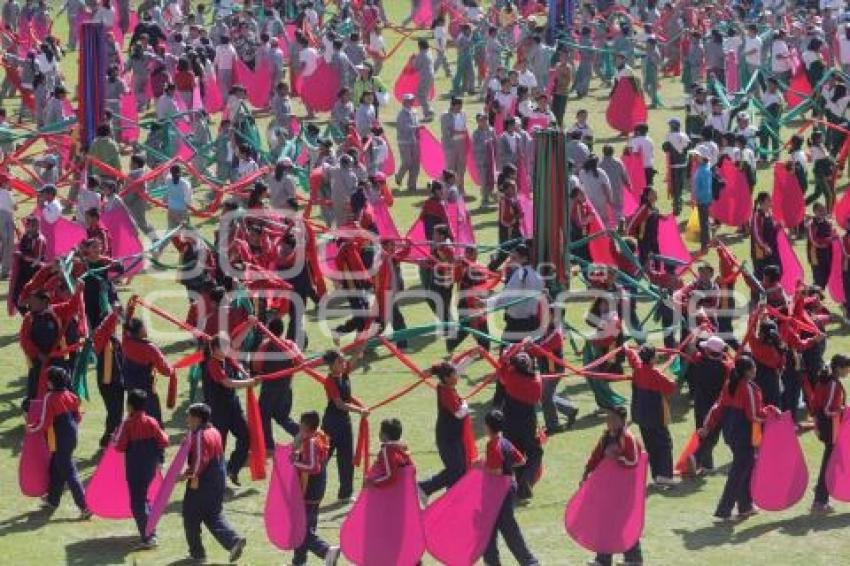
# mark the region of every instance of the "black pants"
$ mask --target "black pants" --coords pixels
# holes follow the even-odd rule
[[[211,403],[212,412],[211,423],[221,434],[223,446],[226,448],[228,434],[232,434],[235,439],[235,445],[227,464],[227,472],[231,475],[237,475],[247,461],[250,445],[249,431],[245,417],[238,399],[234,397],[230,400],[223,400]]]
[[[656,170],[652,167],[645,167],[644,169],[647,187],[653,186],[654,178],[655,178]],[[644,188],[640,188],[641,192]]]
[[[540,325],[540,318],[536,316],[524,318],[514,318],[506,314],[505,317],[505,327],[502,337],[502,341],[514,343],[522,341],[527,336],[533,333],[537,334],[541,330]]]
[[[801,379],[804,378],[797,369],[791,366],[786,366],[781,377],[782,388],[779,407],[783,412],[789,411],[796,422],[797,419],[798,408],[802,389]]]
[[[674,167],[676,166],[670,168],[671,176],[671,189],[673,204],[673,210],[676,215],[682,212],[682,195],[684,191],[687,177],[687,167]]]
[[[109,437],[117,428],[120,424],[123,416],[124,402],[124,388],[120,382],[114,382],[105,384],[98,380],[98,389],[103,400],[106,413],[104,424],[104,437]]]
[[[720,501],[715,512],[716,517],[729,517],[737,504],[738,513],[745,513],[751,511],[753,507],[750,487],[750,483],[755,461],[755,452],[753,447],[745,443],[741,443],[736,446],[732,447],[733,459]]]
[[[305,504],[306,517],[307,523],[307,533],[303,542],[294,552],[293,561],[293,565],[302,565],[307,563],[308,552],[311,552],[319,558],[324,559],[330,546],[317,534],[317,530],[319,511],[319,503],[315,502],[310,502]]]
[[[391,321],[394,333],[405,330],[407,327],[405,319],[397,301],[392,301],[391,317]],[[406,348],[408,344],[407,340],[399,340],[396,345],[400,348]]]
[[[453,287],[434,284],[430,290],[437,296],[434,298],[434,313],[440,323],[448,323],[452,321],[451,309],[452,303]]]
[[[427,480],[420,482],[419,486],[428,496],[442,489],[449,488],[459,481],[466,471],[466,454],[464,445],[461,437],[454,439],[448,439],[444,440],[438,438],[437,443],[438,450],[444,469]]]
[[[156,460],[136,460],[128,457],[126,463],[126,479],[128,484],[131,510],[139,532],[143,540],[147,538],[145,534],[150,508],[147,496],[149,487],[155,476],[157,464]]]
[[[354,452],[354,445],[352,425],[350,420],[325,419],[322,426],[329,437],[329,447],[328,460],[335,455],[337,466],[339,482],[338,499],[346,499],[351,497],[353,493],[353,484],[354,466],[353,462]]]
[[[824,443],[824,448],[817,483],[814,492],[814,501],[815,503],[824,505],[829,503],[829,493],[826,484],[826,473],[830,458],[832,454],[834,446],[830,438],[830,441]]]
[[[447,347],[450,352],[453,352],[470,334],[470,332],[464,328],[458,328],[454,338],[448,338]],[[489,326],[485,318],[483,320],[483,324],[471,324],[467,323],[467,326],[474,328],[485,334],[489,334]],[[490,347],[490,341],[486,338],[476,334],[474,338],[478,345],[484,349],[489,351]]]
[[[777,407],[781,407],[781,398],[780,377],[775,369],[769,368],[757,363],[757,369],[754,381],[758,385],[762,392],[763,400],[765,404],[773,405]]]
[[[631,564],[641,564],[643,561],[641,545],[639,540],[633,547],[626,551],[623,555],[625,562]],[[612,554],[604,554],[598,553],[595,558],[596,562],[603,566],[612,566]]]
[[[196,558],[206,557],[201,537],[201,525],[205,525],[221,546],[228,550],[232,549],[240,538],[223,516],[223,505],[224,485],[223,476],[210,479],[202,477],[198,488],[193,488],[188,484],[182,506],[182,514],[185,534],[191,557]],[[208,469],[204,474],[223,475],[219,470],[212,470]],[[213,462],[208,466],[221,466],[221,462]]]
[[[714,470],[713,451],[720,437],[720,429],[716,427],[709,432],[708,435],[700,440],[699,447],[694,456],[697,466],[709,470]],[[712,405],[708,403],[705,407],[695,401],[694,405],[695,423],[696,429],[702,428],[705,423],[705,419]]]
[[[827,289],[828,280],[830,275],[832,258],[830,253],[827,261],[823,261],[822,258],[818,258],[817,264],[811,266],[814,283],[822,289]]]
[[[347,334],[353,332],[362,332],[367,326],[369,318],[367,313],[369,305],[368,300],[362,296],[349,296],[348,300],[352,313],[352,317],[344,323],[336,327],[335,332],[338,334]]]
[[[667,426],[655,426],[651,427],[643,426],[639,426],[641,435],[648,454],[651,473],[653,478],[664,477],[673,477],[673,472],[672,440]]]
[[[517,483],[517,492],[520,498],[531,498],[533,485],[541,466],[543,457],[543,450],[537,435],[536,427],[513,427],[507,426],[504,433],[505,438],[511,441],[519,451],[526,456],[526,463],[514,469]]]
[[[258,402],[260,408],[263,430],[267,447],[274,447],[274,439],[272,429],[272,421],[274,421],[293,437],[299,432],[299,425],[291,418],[292,398],[291,384],[286,382],[286,378],[282,379],[267,381],[263,383]]]
[[[501,535],[517,563],[522,566],[531,566],[540,564],[529,549],[517,523],[514,512],[514,501],[515,489],[510,489],[503,502],[495,526],[483,555],[483,561],[486,566],[497,566],[501,564],[498,546],[498,533]]]
[[[46,499],[48,503],[54,506],[58,506],[65,486],[69,488],[75,503],[81,510],[86,508],[85,493],[73,457],[73,453],[77,445],[78,434],[76,423],[67,422],[53,425],[56,441],[56,451],[51,455],[49,467],[49,485]]]

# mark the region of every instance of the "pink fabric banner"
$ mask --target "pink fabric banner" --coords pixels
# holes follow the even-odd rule
[[[793,295],[797,287],[797,283],[804,280],[804,272],[801,264],[792,246],[784,229],[779,229],[777,235],[778,249],[778,253],[782,269],[782,275],[781,284],[786,293]]]
[[[636,125],[647,122],[648,111],[642,93],[637,90],[633,79],[623,78],[616,81],[606,112],[606,119],[609,126],[624,136],[632,132]]]
[[[408,94],[416,95],[419,87],[420,77],[418,72],[409,62],[402,70],[394,85],[394,96],[397,101],[401,103],[403,95]],[[428,100],[433,101],[436,95],[433,81],[428,94]],[[419,100],[414,98],[413,105],[419,107]]]
[[[473,183],[481,188],[483,180],[481,174],[479,171],[475,158],[473,146],[470,136],[468,136],[466,148],[466,169]],[[495,181],[495,174],[493,178]]]
[[[272,476],[269,482],[264,511],[264,520],[266,533],[269,540],[273,545],[282,550],[292,550],[300,546],[306,535],[306,518],[305,507],[299,473],[290,460],[293,449],[291,445],[276,444]]]
[[[762,509],[770,511],[781,511],[792,506],[804,497],[808,481],[808,472],[805,460],[796,432],[796,427],[790,412],[785,412],[781,416],[768,418],[764,425],[763,435],[751,480],[751,493],[755,504]]]
[[[789,81],[788,90],[785,91],[784,96],[789,109],[792,109],[812,96],[813,92],[813,88],[808,79],[806,72],[799,72]]]
[[[847,222],[850,217],[850,191],[848,189],[836,203],[833,212],[837,226],[843,228],[847,228]]]
[[[212,114],[221,111],[224,106],[224,99],[223,97],[215,75],[211,74],[209,75],[205,75],[203,79],[205,88],[204,97],[204,106],[208,114]]]
[[[434,18],[434,12],[432,4],[432,0],[418,0],[418,4],[412,16],[412,20],[419,28],[430,28]]]
[[[826,473],[826,484],[830,495],[839,501],[850,502],[850,407],[846,407],[843,412],[833,451],[828,463]],[[837,426],[837,422],[833,421],[833,426]]]
[[[134,143],[138,141],[140,136],[140,130],[138,124],[139,117],[138,112],[136,96],[131,90],[121,96],[119,104],[121,116],[127,120],[120,120],[120,138],[123,143]]]
[[[629,180],[629,188],[631,192],[638,200],[647,184],[647,180],[643,163],[643,157],[641,152],[631,152],[623,154],[621,158],[626,170]]]
[[[476,563],[482,555],[490,538],[503,502],[509,491],[511,484],[511,476],[490,474],[479,468],[473,468],[439,498],[428,506],[423,515],[426,546],[429,553],[440,562],[449,566],[466,566]]]
[[[145,250],[140,239],[136,225],[126,210],[121,206],[115,206],[111,210],[103,212],[101,220],[109,231],[111,242],[113,258],[117,259],[121,258],[125,269],[124,275],[129,278],[141,272],[144,267],[144,260],[135,262],[135,258]]]
[[[523,218],[522,216],[521,232],[523,237],[528,238],[532,238],[534,234],[533,228],[534,222],[534,218],[533,203],[530,197],[527,195],[519,194],[518,199],[522,210]]]
[[[567,504],[565,514],[565,528],[570,537],[583,547],[594,552],[615,554],[622,553],[631,548],[639,539],[644,528],[647,464],[649,459],[644,451],[635,467],[624,467],[612,458],[605,458],[583,483]]]
[[[673,213],[660,217],[658,221],[658,238],[660,254],[669,257],[677,259],[687,263],[691,261],[691,255],[682,238],[682,232],[679,228],[676,216]]]
[[[805,215],[805,199],[799,182],[793,172],[788,169],[785,163],[777,162],[774,166],[774,181],[772,198],[774,211],[777,219],[786,227],[791,228],[798,226],[803,222]]]
[[[622,191],[623,205],[623,212],[624,216],[628,217],[634,215],[639,208],[639,203],[638,199],[635,195],[631,190],[626,189]]]
[[[300,95],[304,105],[315,112],[328,112],[333,108],[340,85],[340,78],[332,67],[320,58],[316,72],[306,77],[299,75],[297,91]]]
[[[595,263],[603,264],[613,266],[617,266],[616,255],[612,240],[609,235],[599,236],[588,242],[588,247],[591,259]],[[589,235],[597,233],[606,229],[601,220],[600,216],[590,203],[593,210],[593,215],[589,227]]]
[[[725,68],[725,84],[727,92],[733,93],[737,91],[739,87],[738,74],[738,64],[736,52],[731,50],[726,53]]]
[[[110,442],[86,488],[86,502],[90,510],[98,517],[110,519],[127,519],[132,518],[129,489],[126,478],[125,455],[116,450],[114,443]],[[148,499],[153,500],[163,481],[161,473],[158,469],[148,490]]]
[[[82,226],[63,217],[59,217],[55,223],[51,224],[44,220],[40,209],[36,209],[32,213],[40,219],[40,228],[42,233],[45,237],[47,243],[45,257],[45,261],[50,261],[58,256],[66,254],[86,238],[86,231]]]
[[[414,466],[399,468],[394,482],[386,487],[365,487],[358,496],[357,500],[341,526],[340,535],[340,546],[347,560],[359,566],[382,566],[386,565],[411,566],[418,564],[425,551],[425,540]]]
[[[168,469],[154,500],[151,502],[149,514],[145,532],[147,536],[151,536],[155,531],[157,525],[168,504],[178,478],[187,462],[190,446],[191,437],[187,435],[173,459]]]
[[[711,204],[710,213],[718,221],[728,226],[737,227],[748,223],[750,219],[752,210],[752,197],[749,190],[745,173],[739,169],[729,160],[724,160],[719,171],[720,176],[724,179],[726,184],[720,192],[720,197]]]
[[[246,84],[248,100],[254,108],[262,109],[268,107],[272,87],[271,83],[272,75],[272,71],[270,63],[267,59],[260,59],[253,73],[253,82]]]
[[[443,170],[445,169],[445,162],[442,145],[431,132],[428,128],[424,127],[419,129],[420,162],[427,175],[431,178],[437,180],[441,179]]]
[[[392,147],[385,136],[382,136],[387,148],[387,156],[386,160],[383,165],[381,172],[387,177],[394,175],[397,169],[396,161]]]
[[[830,295],[835,302],[843,305],[846,299],[844,291],[843,276],[843,254],[841,241],[836,239],[832,243],[832,262],[827,287]]]
[[[400,234],[387,205],[383,200],[379,200],[370,204],[374,219],[378,229],[379,235],[383,238],[400,238]]]
[[[461,197],[455,202],[447,204],[447,208],[450,227],[454,236],[456,243],[475,245],[476,241],[475,236],[470,217],[462,194]]]
[[[18,478],[19,486],[23,495],[30,497],[40,497],[47,492],[49,484],[49,469],[51,456],[44,430],[32,433],[25,430],[19,457]],[[32,399],[30,403],[27,416],[27,424],[33,426],[37,425],[42,417],[43,399]]]

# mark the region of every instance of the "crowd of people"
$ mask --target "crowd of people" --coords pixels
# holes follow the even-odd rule
[[[635,469],[646,453],[652,483],[661,491],[715,470],[714,449],[722,433],[733,459],[714,515],[718,522],[740,521],[756,513],[750,486],[763,425],[787,411],[800,431],[814,429],[824,448],[811,512],[832,513],[826,475],[846,401],[841,379],[850,371],[850,357],[827,354],[827,326],[850,318],[850,210],[836,187],[848,163],[850,16],[843,2],[602,0],[587,2],[412,0],[406,20],[391,22],[384,0],[315,0],[244,3],[144,0],[133,9],[128,2],[67,0],[55,14],[44,0],[7,0],[2,7],[5,78],[0,97],[20,103],[15,113],[0,109],[0,217],[1,277],[9,280],[9,313],[21,317],[20,342],[29,367],[22,403],[30,434],[46,434],[51,453],[45,509],[55,511],[67,486],[84,519],[92,516],[74,460],[81,424],[80,377],[93,359],[106,420],[98,430],[101,445],[125,454],[130,503],[143,550],[156,547],[147,492],[168,445],[156,375],[169,378],[167,407],[175,406],[178,367],[192,366],[188,453],[182,514],[190,557],[204,560],[201,525],[238,561],[247,542],[223,517],[225,494],[261,444],[273,454],[275,422],[292,438],[308,530],[292,561],[306,565],[309,553],[336,565],[342,549],[323,540],[317,529],[331,457],[336,458],[339,502],[353,502],[359,446],[352,417],[368,418],[372,410],[353,393],[351,375],[360,359],[379,346],[408,363],[418,329],[407,327],[404,311],[427,310],[437,322],[429,331],[445,344],[446,357],[418,374],[432,385],[437,399],[435,438],[443,470],[417,482],[421,503],[457,484],[473,467],[513,478],[482,555],[485,565],[499,565],[498,534],[520,565],[540,564],[514,518],[515,506],[531,503],[544,460],[544,440],[571,429],[579,409],[559,388],[560,377],[583,374],[606,426],[586,465],[586,479],[607,459]],[[580,329],[537,259],[532,213],[540,163],[551,158],[534,149],[539,130],[566,136],[569,206],[563,215],[574,263],[571,286],[586,286],[592,298]],[[192,334],[194,345],[188,363],[171,364],[144,322],[145,297],[119,298],[142,268],[166,270],[163,253],[174,246],[176,282],[187,290],[186,317],[158,313]],[[103,84],[104,113],[89,142],[80,138],[63,60],[80,56],[81,22],[104,24],[108,62]],[[629,88],[650,113],[626,133],[623,154],[592,126],[583,101],[594,88],[603,94]],[[363,482],[367,489],[390,486],[417,455],[403,440],[403,420],[388,417],[379,424],[381,445]],[[478,459],[470,409],[457,384],[468,363],[490,361],[495,392],[484,419],[487,445]],[[698,447],[686,468],[676,470],[668,404],[677,391],[691,400]],[[329,295],[342,304],[346,319],[330,330],[337,348],[310,356],[320,325],[307,323],[307,305],[324,306]],[[699,247],[683,259],[667,256],[659,201],[666,192],[674,220],[686,223]],[[306,371],[323,384],[327,405],[294,417],[291,375]],[[391,210],[395,196],[425,196],[412,232],[401,237]],[[475,199],[498,224],[498,242],[478,242],[465,202]],[[237,391],[259,387],[259,426],[253,426]],[[387,62],[400,59],[414,86],[403,92],[386,75]],[[800,270],[788,238],[804,239],[811,278]],[[585,337],[578,370],[566,349],[578,332]],[[406,265],[418,271],[419,299],[408,300]],[[624,553],[627,565],[643,563],[640,541]],[[638,316],[640,299],[654,297],[653,320]],[[749,239],[749,253],[739,258],[729,246],[732,239]],[[497,337],[489,327],[492,312],[504,313],[503,334]],[[612,388],[611,380],[630,380],[630,401]],[[435,104],[435,87],[442,72],[451,86]],[[150,243],[123,257],[127,238]],[[68,20],[68,38],[54,34],[63,12]],[[613,556],[600,551],[592,563],[609,566]],[[575,10],[555,16],[546,11],[561,3]],[[38,201],[31,214],[19,214],[32,196]],[[196,227],[203,218],[216,224],[212,233]],[[655,324],[662,338],[655,346],[648,327]],[[759,191],[772,173],[774,192]],[[388,49],[385,33],[402,38]],[[828,292],[842,311],[829,310]],[[402,109],[390,115],[394,95]]]

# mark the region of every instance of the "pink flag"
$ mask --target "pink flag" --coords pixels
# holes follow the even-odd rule
[[[414,466],[399,468],[395,481],[386,487],[367,487],[362,490],[340,529],[340,545],[343,553],[349,561],[360,566],[382,566],[386,565],[413,566],[418,563],[425,551],[425,540],[416,484]]]
[[[832,243],[832,263],[827,286],[832,299],[837,303],[843,305],[846,299],[844,291],[843,274],[843,270],[844,260],[841,240],[835,239]]]
[[[66,254],[86,238],[86,231],[82,226],[63,217],[59,217],[56,222],[52,223],[47,222],[43,217],[39,208],[32,213],[40,219],[40,228],[42,233],[45,237],[47,243],[45,255],[46,261],[50,261],[58,256]]]
[[[643,161],[643,157],[641,152],[629,152],[622,155],[622,161],[625,167],[629,180],[629,188],[635,197],[640,198],[644,188],[648,187]]]
[[[595,263],[616,266],[617,262],[612,240],[608,235],[596,237],[588,242],[588,247],[591,259]],[[589,235],[590,235],[606,230],[597,211],[591,206],[594,213],[589,226]]]
[[[86,502],[89,508],[96,516],[109,519],[125,519],[132,518],[129,489],[126,478],[125,455],[116,450],[114,443],[110,442],[86,488]],[[153,500],[162,483],[162,476],[158,468],[148,490],[148,499]]]
[[[274,464],[271,479],[269,483],[264,512],[264,518],[266,533],[270,542],[281,550],[292,550],[300,546],[306,536],[306,518],[305,507],[299,473],[290,460],[293,445],[285,445],[277,444],[274,453]]]
[[[665,216],[661,216],[658,221],[658,238],[660,254],[668,257],[673,258],[686,262],[690,262],[691,255],[682,238],[682,232],[679,228],[676,216],[672,213]]]
[[[726,55],[725,68],[725,83],[727,92],[735,92],[739,89],[738,78],[738,68],[737,55],[735,51],[729,50]]]
[[[774,166],[773,206],[777,219],[785,226],[791,228],[798,226],[803,222],[805,214],[805,200],[799,182],[793,172],[788,169],[785,163],[777,162]]]
[[[534,219],[533,204],[529,195],[519,194],[518,198],[523,215],[521,229],[522,236],[526,238],[532,238],[534,235],[533,231]]]
[[[139,273],[144,268],[144,260],[136,261],[144,250],[136,225],[123,206],[116,206],[101,215],[101,222],[108,228],[114,258],[121,259],[126,271],[123,275],[131,277]]]
[[[630,190],[625,190],[622,192],[623,204],[623,214],[627,217],[632,216],[638,210],[639,206],[638,197]]]
[[[550,124],[549,118],[545,115],[539,114],[534,114],[529,117],[526,130],[529,132],[532,132],[536,129],[547,129]]]
[[[477,186],[481,187],[483,181],[481,173],[478,168],[475,158],[473,146],[471,139],[467,134],[466,157],[466,169],[469,174],[472,181]]]
[[[792,246],[784,229],[779,229],[777,235],[778,249],[778,253],[782,270],[781,284],[786,293],[793,294],[797,288],[797,283],[803,280],[804,274],[802,266]]]
[[[22,494],[29,497],[40,497],[47,492],[49,484],[49,469],[51,457],[44,430],[32,433],[25,430],[19,458],[18,479]],[[43,405],[43,399],[32,399],[28,408],[27,425],[37,425],[43,417],[42,411]]]
[[[371,204],[372,211],[374,220],[380,236],[386,238],[400,238],[400,234],[387,205],[383,200],[379,200]]]
[[[426,241],[426,237],[424,225],[421,218],[418,218],[410,228],[404,238],[412,243],[407,259],[413,260],[424,259],[430,257],[430,249]]]
[[[812,96],[813,90],[811,85],[805,72],[798,72],[789,82],[788,89],[784,92],[785,99],[789,109],[792,109]]]
[[[398,102],[402,102],[402,97],[407,94],[417,95],[420,79],[418,71],[409,62],[402,70],[394,85],[394,96]],[[432,80],[432,83],[428,95],[428,100],[431,101],[435,98],[435,88]],[[414,106],[419,106],[418,98],[413,101]]]
[[[754,503],[760,508],[770,511],[781,511],[792,506],[804,497],[808,481],[808,472],[804,456],[797,437],[796,428],[790,412],[785,412],[781,416],[769,418],[764,424],[763,435],[751,480],[751,491]]]
[[[191,440],[191,436],[187,435],[173,459],[158,491],[155,498],[150,505],[150,510],[145,532],[146,536],[151,536],[155,531],[157,525],[168,504],[170,498],[175,486],[178,477],[182,472],[188,458]]]
[[[381,172],[387,177],[389,177],[395,173],[397,169],[396,163],[392,147],[389,143],[385,136],[382,136],[386,146],[387,150],[387,157],[385,161]]]
[[[423,520],[427,550],[435,559],[448,566],[462,566],[475,564],[482,555],[491,536],[503,502],[511,486],[511,476],[490,474],[479,468],[473,468],[439,498],[427,507],[423,514]]]
[[[725,186],[721,189],[719,198],[710,205],[710,214],[720,222],[729,226],[737,227],[748,223],[752,212],[752,200],[745,173],[736,167],[734,163],[727,159],[722,164],[719,171],[720,176],[725,180]]]
[[[615,459],[605,458],[584,482],[566,506],[565,519],[566,530],[570,537],[583,547],[594,552],[611,554],[622,553],[631,548],[639,539],[644,528],[647,466],[648,458],[645,452],[640,455],[639,463],[633,467],[623,467]]]
[[[205,75],[203,79],[205,88],[204,95],[204,106],[208,114],[212,114],[222,110],[224,106],[224,100],[218,84],[217,79],[213,73],[209,75]]]
[[[850,191],[846,191],[840,199],[836,202],[834,209],[834,213],[836,224],[842,228],[846,228],[848,219],[850,219]]]
[[[121,141],[125,143],[134,143],[139,140],[140,132],[138,124],[138,111],[136,97],[131,90],[120,97],[120,114],[123,119],[120,123],[121,130],[120,135]]]
[[[70,101],[66,98],[62,100],[62,105],[63,113],[66,118],[73,116],[77,113],[76,112]]]
[[[428,128],[419,128],[419,133],[420,161],[426,173],[433,179],[440,179],[445,168],[445,163],[442,145],[431,132]],[[430,0],[421,0],[424,2]]]
[[[830,495],[839,501],[850,502],[850,407],[844,410],[832,454],[829,460],[826,472],[826,484]],[[833,423],[833,427],[839,426],[835,419]]]
[[[255,108],[261,109],[268,107],[272,86],[271,84],[272,72],[270,64],[267,59],[261,59],[257,64],[253,76],[254,82],[245,85],[247,89],[247,95],[250,102]]]
[[[434,14],[432,3],[433,0],[418,0],[418,4],[413,15],[412,20],[419,28],[429,28],[433,22]]]
[[[648,114],[642,92],[638,91],[633,80],[628,78],[621,78],[616,81],[606,112],[607,123],[613,129],[619,132],[624,136],[633,131],[636,125],[646,122]]]
[[[474,245],[476,241],[471,222],[471,218],[466,208],[462,195],[456,202],[448,203],[446,207],[448,214],[450,227],[454,236],[456,243]]]
[[[299,84],[297,91],[300,95],[305,106],[314,111],[325,112],[332,110],[340,85],[340,78],[333,67],[320,58],[316,71],[308,76],[298,76]]]

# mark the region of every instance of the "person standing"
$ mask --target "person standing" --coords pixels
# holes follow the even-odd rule
[[[619,227],[625,225],[625,217],[623,207],[624,190],[631,185],[627,170],[621,159],[616,157],[614,153],[614,146],[606,143],[603,147],[603,157],[599,164],[599,169],[607,175],[610,185],[614,217]]]
[[[424,121],[429,121],[433,119],[434,114],[431,108],[429,98],[430,91],[434,84],[434,76],[435,72],[434,63],[427,40],[421,39],[417,42],[418,48],[417,54],[412,57],[411,64],[418,74],[419,78],[416,95],[416,99],[423,110],[423,117]]]
[[[677,216],[681,213],[682,205],[682,197],[688,172],[688,151],[691,141],[687,135],[681,131],[681,122],[675,118],[668,119],[669,131],[661,148],[667,155],[670,173],[670,192],[673,202],[673,212]]]
[[[481,209],[489,206],[493,197],[493,193],[495,181],[495,151],[496,139],[495,130],[490,126],[486,115],[478,112],[476,119],[477,126],[472,135],[473,154],[481,185],[482,194],[481,199]]]
[[[713,194],[713,176],[709,164],[709,159],[704,153],[698,153],[699,159],[699,163],[693,181],[693,197],[697,208],[700,230],[700,238],[701,252],[705,252],[708,248],[708,244],[710,240],[710,225],[709,208],[714,199]]]
[[[171,166],[169,180],[165,185],[166,191],[167,219],[169,231],[188,220],[188,214],[192,199],[192,189],[188,180],[181,177],[181,166],[176,164]]]
[[[542,278],[535,268],[530,265],[530,251],[527,245],[523,243],[516,246],[510,253],[508,270],[510,275],[501,293],[487,299],[487,310],[491,311],[506,306],[504,315],[505,325],[502,340],[509,342],[520,342],[525,336],[541,334],[545,330],[541,326],[540,310],[544,295],[545,284]]]
[[[441,130],[441,140],[444,154],[445,168],[454,172],[457,178],[459,192],[464,193],[464,180],[466,168],[466,161],[468,133],[466,123],[466,115],[463,111],[463,100],[457,97],[452,97],[449,110],[442,115],[440,120]]]
[[[17,209],[17,205],[12,197],[9,187],[9,180],[8,176],[4,174],[0,174],[0,248],[2,252],[0,263],[0,280],[7,280],[10,276],[15,249],[15,220],[14,216]]]
[[[570,61],[570,53],[565,50],[559,52],[557,61],[550,81],[554,81],[552,88],[552,109],[559,127],[563,128],[565,115],[567,107],[568,95],[573,85],[573,67]]]

